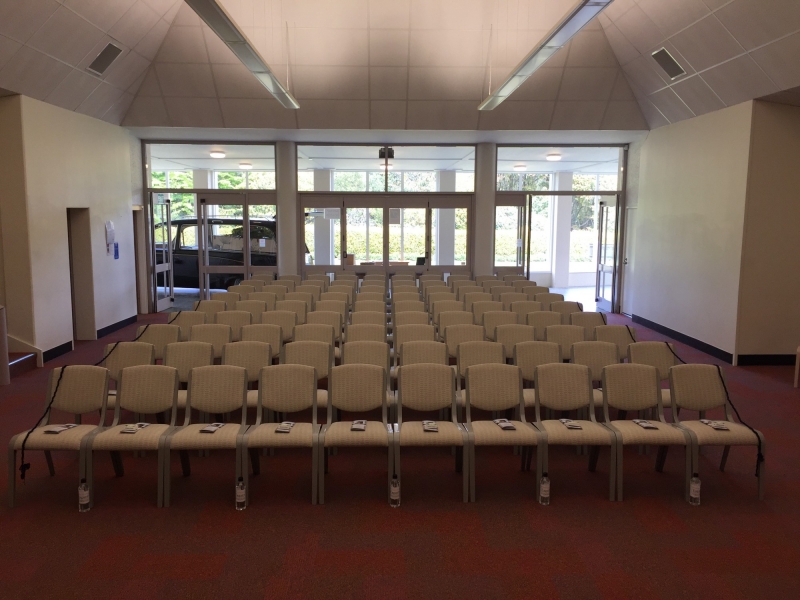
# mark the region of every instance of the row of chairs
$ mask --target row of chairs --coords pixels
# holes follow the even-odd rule
[[[530,470],[534,450],[537,457],[536,492],[543,475],[549,475],[548,448],[553,445],[590,446],[589,469],[595,471],[600,448],[609,447],[609,500],[622,500],[622,447],[643,444],[659,446],[655,469],[662,471],[669,446],[685,447],[685,497],[692,472],[697,474],[699,446],[723,446],[722,470],[731,446],[758,446],[763,457],[763,434],[733,420],[722,371],[712,365],[678,365],[669,369],[670,390],[676,407],[699,413],[699,420],[665,421],[656,367],[634,364],[608,365],[602,372],[603,422],[596,421],[590,368],[579,364],[550,363],[537,366],[534,372],[534,419],[528,420],[523,392],[523,371],[515,365],[477,364],[466,369],[465,419],[457,418],[455,372],[447,365],[422,363],[399,367],[396,419],[389,419],[386,369],[371,364],[345,364],[332,368],[328,381],[329,407],[326,424],[318,423],[318,375],[313,367],[288,363],[260,369],[255,424],[247,425],[248,369],[230,365],[195,366],[189,373],[184,422],[178,426],[178,369],[163,365],[142,365],[123,368],[111,426],[79,425],[55,435],[46,433],[53,428],[52,409],[79,415],[100,410],[103,425],[107,408],[109,371],[105,368],[80,365],[53,369],[48,386],[47,412],[42,426],[14,436],[9,443],[9,501],[14,505],[16,453],[27,437],[27,450],[44,450],[52,474],[51,450],[79,451],[80,478],[88,483],[93,502],[93,452],[110,451],[117,476],[123,474],[121,451],[158,452],[158,506],[170,506],[171,451],[179,451],[184,475],[190,475],[189,451],[235,450],[235,479],[248,487],[249,463],[255,475],[260,471],[258,449],[291,447],[310,448],[312,456],[312,502],[324,503],[325,478],[332,448],[370,446],[387,448],[387,488],[401,480],[400,449],[406,446],[439,446],[456,448],[456,471],[462,473],[463,502],[475,501],[475,451],[478,446],[508,446],[520,449],[522,471]],[[123,410],[137,418],[169,412],[169,421],[153,423],[131,435],[123,433]],[[448,409],[452,418],[438,421],[438,432],[425,431],[421,420],[403,420],[403,410],[429,415]],[[310,410],[310,419],[296,422],[287,433],[280,432],[271,415],[304,415]],[[716,430],[701,421],[710,410],[721,410],[727,430]],[[649,421],[654,429],[643,429],[625,415],[650,410],[658,415]],[[355,416],[372,413],[363,431],[354,431],[350,421],[341,419],[344,413]],[[569,428],[551,413],[584,415],[571,422],[580,428]],[[506,414],[514,429],[503,430],[489,417]],[[758,498],[764,495],[764,464],[758,463]],[[212,415],[225,423],[213,433],[204,433]],[[224,417],[241,410],[239,423]],[[617,409],[618,419],[611,419],[609,409]]]

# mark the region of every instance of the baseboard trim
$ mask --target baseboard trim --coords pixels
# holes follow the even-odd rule
[[[632,322],[640,324],[666,336],[673,338],[675,340],[730,364],[732,364],[733,358],[732,354],[724,351],[711,345],[641,317],[634,314],[632,317]]]
[[[128,318],[98,330],[97,331],[97,337],[100,338],[105,336],[118,330],[134,323],[137,321],[137,316],[135,315]]]
[[[765,354],[743,355],[738,355],[737,366],[794,366],[797,355],[791,354]]]
[[[67,342],[43,352],[43,362],[47,362],[56,358],[73,350],[73,342]]]

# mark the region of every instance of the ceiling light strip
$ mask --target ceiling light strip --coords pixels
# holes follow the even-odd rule
[[[186,2],[197,14],[218,36],[253,74],[256,78],[278,101],[284,108],[299,109],[300,105],[274,74],[266,62],[243,32],[220,4],[218,0],[186,0]]]
[[[541,42],[515,67],[505,81],[479,105],[478,110],[493,110],[507,98],[554,54],[559,50],[587,24],[614,0],[579,0],[577,4],[570,10],[560,22],[543,37]]]

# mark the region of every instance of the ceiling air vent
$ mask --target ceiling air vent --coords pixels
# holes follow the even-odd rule
[[[91,72],[97,75],[103,75],[117,57],[122,53],[122,49],[109,42],[104,49],[97,56],[87,69]]]
[[[669,76],[673,80],[681,76],[686,74],[685,70],[680,66],[666,48],[661,48],[652,54],[653,58],[659,65]]]

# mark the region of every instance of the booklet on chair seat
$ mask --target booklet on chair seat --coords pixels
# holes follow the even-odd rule
[[[582,430],[582,426],[578,423],[570,419],[566,418],[558,419],[563,425],[569,429],[578,430]]]
[[[730,430],[725,423],[721,421],[714,421],[706,419],[701,419],[700,422],[706,425],[711,427],[716,430],[725,431]]]
[[[276,433],[290,433],[295,423],[290,421],[285,421],[281,423],[276,429]]]
[[[438,426],[435,421],[427,420],[423,420],[422,423],[423,427],[423,431],[428,432],[438,432]]]
[[[351,431],[365,431],[367,425],[367,421],[365,420],[354,420],[351,427]]]
[[[658,427],[651,423],[647,420],[643,419],[634,419],[631,421],[644,429],[658,430]]]
[[[211,423],[200,430],[200,433],[208,433],[212,434],[216,432],[216,431],[224,426],[224,423]]]
[[[505,418],[495,419],[493,422],[497,425],[503,430],[507,431],[516,430],[515,426]]]
[[[128,434],[134,434],[140,430],[146,428],[150,423],[135,423],[131,424],[125,426],[121,431],[121,433]]]
[[[75,424],[65,424],[63,425],[59,425],[50,429],[45,430],[45,433],[50,434],[58,434],[62,432],[73,428],[78,426]]]

